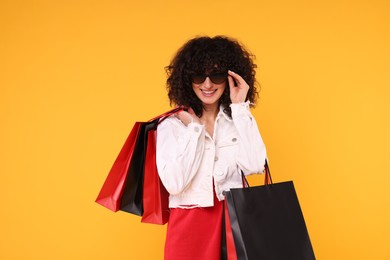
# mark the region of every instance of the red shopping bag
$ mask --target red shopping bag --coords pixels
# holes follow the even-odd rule
[[[124,184],[127,176],[130,160],[131,160],[141,123],[136,122],[114,163],[104,183],[96,200],[96,202],[105,207],[115,212],[119,210],[120,206],[120,202],[123,192],[124,188]]]
[[[158,175],[155,158],[156,144],[156,133],[158,124],[170,116],[184,109],[183,107],[178,107],[145,122],[136,122],[130,134],[120,152],[106,179],[96,200],[96,202],[113,211],[123,211],[140,216],[144,216],[144,205],[145,203],[146,213],[142,221],[146,223],[164,224],[167,222],[169,214],[168,203],[168,193],[162,185]],[[146,172],[146,183],[144,186],[144,180]],[[143,191],[146,186],[146,192]],[[152,137],[148,140],[149,135]]]
[[[156,120],[145,122],[140,122],[140,127],[137,139],[134,148],[133,152],[132,157],[129,164],[127,176],[124,185],[123,191],[120,202],[119,210],[126,212],[136,215],[141,216],[143,215],[143,189],[145,162],[146,150],[148,142],[148,132],[153,129],[157,127],[159,119],[154,119]]]
[[[144,177],[143,200],[143,215],[141,221],[145,223],[160,224],[164,224],[168,222],[169,216],[169,207],[168,202],[169,194],[163,185],[159,177],[157,169],[156,160],[156,130],[150,130],[148,133],[148,140],[145,160]]]
[[[182,107],[178,107],[143,123],[140,129],[137,142],[134,149],[133,159],[131,159],[127,178],[124,185],[124,190],[121,201],[120,210],[128,212],[136,215],[143,216],[143,223],[166,224],[168,216],[168,194],[164,187],[157,185],[160,181],[156,165],[156,133],[158,124],[170,116],[182,110]],[[162,215],[164,213],[164,221]],[[149,135],[151,138],[149,141]]]
[[[236,248],[235,247],[232,230],[229,215],[226,200],[224,202],[224,222],[226,246],[225,249],[226,250],[224,258],[228,260],[237,260]]]

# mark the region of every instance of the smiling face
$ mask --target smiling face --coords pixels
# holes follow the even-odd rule
[[[224,82],[217,84],[219,83],[213,83],[213,81],[211,81],[209,76],[208,75],[204,81],[204,82],[198,84],[193,82],[192,85],[193,90],[204,106],[218,106],[220,97],[221,97],[224,92],[227,83],[226,79]]]

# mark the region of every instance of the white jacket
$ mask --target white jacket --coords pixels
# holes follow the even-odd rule
[[[169,203],[169,208],[188,208],[213,206],[213,179],[216,195],[219,200],[224,200],[223,191],[242,186],[241,169],[245,175],[263,172],[266,156],[266,150],[256,122],[249,109],[249,102],[237,104],[231,104],[232,118],[228,118],[221,107],[215,122],[213,138],[207,133],[205,126],[194,122],[186,126],[174,116],[169,117],[158,126],[157,133],[156,162],[161,181],[170,194]]]

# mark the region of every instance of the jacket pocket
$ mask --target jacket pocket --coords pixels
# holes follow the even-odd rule
[[[224,137],[221,141],[217,143],[217,146],[220,148],[228,146],[237,145],[239,141],[237,135],[230,135],[226,137]]]

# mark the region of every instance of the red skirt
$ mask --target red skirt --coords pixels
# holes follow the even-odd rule
[[[223,201],[219,202],[214,193],[214,206],[210,207],[186,209],[176,208],[171,208],[167,231],[164,258],[166,260],[221,260],[221,247],[223,215]]]

